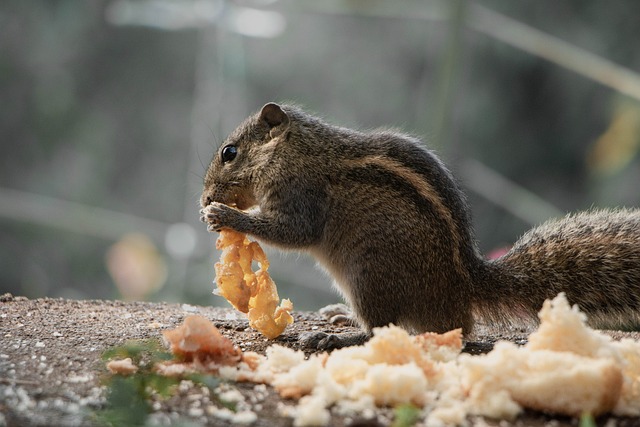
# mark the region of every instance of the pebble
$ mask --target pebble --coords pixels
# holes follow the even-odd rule
[[[184,311],[193,313],[198,311],[198,308],[192,305],[188,304],[182,304],[181,308],[184,310]]]
[[[204,415],[204,411],[202,408],[196,407],[190,407],[188,411],[188,415],[192,417],[200,417]]]

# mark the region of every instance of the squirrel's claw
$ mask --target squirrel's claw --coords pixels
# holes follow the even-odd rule
[[[219,231],[221,227],[220,224],[220,220],[219,209],[214,205],[221,205],[218,203],[213,203],[200,210],[200,221],[201,221],[207,224],[207,230],[210,232]]]
[[[205,209],[202,209],[198,212],[200,213],[200,217],[199,218],[201,222],[206,223],[207,221],[205,214]]]
[[[331,304],[321,308],[319,312],[329,323],[335,326],[349,326],[358,327],[359,325],[352,311],[344,304],[340,303],[338,304]]]
[[[210,232],[220,232],[222,228],[214,224],[208,224],[207,227],[207,231]]]
[[[320,331],[301,333],[299,336],[299,340],[302,347],[322,351],[330,351],[336,349],[357,345],[361,345],[367,341],[370,337],[370,335],[364,332],[352,333],[328,334]]]
[[[234,208],[219,202],[213,202],[200,211],[201,213],[201,220],[207,224],[207,230],[211,232],[218,232],[223,228],[237,229],[238,224],[241,220],[242,214]]]

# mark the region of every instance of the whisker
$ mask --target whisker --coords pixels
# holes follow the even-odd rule
[[[224,141],[225,140],[220,140],[213,130],[208,124],[207,126],[211,133],[214,144],[210,144],[214,150],[216,153],[222,145]]]
[[[190,170],[189,173],[189,174],[194,176],[198,178],[202,181],[204,181],[204,176],[200,174]]]
[[[199,161],[203,170],[207,170],[207,166],[205,166],[204,162],[202,160],[200,153],[198,149],[198,147],[196,147],[196,154]]]

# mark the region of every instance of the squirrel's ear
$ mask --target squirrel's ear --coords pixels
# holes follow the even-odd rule
[[[272,103],[268,103],[262,107],[260,114],[260,119],[269,126],[270,132],[270,136],[274,138],[280,135],[288,128],[289,122],[289,117],[278,104]]]

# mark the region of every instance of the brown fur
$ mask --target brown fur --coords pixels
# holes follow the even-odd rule
[[[588,314],[590,325],[602,328],[636,327],[640,325],[640,210],[621,209],[616,211],[600,210],[569,215],[562,219],[550,221],[526,233],[505,256],[488,265],[487,270],[493,272],[482,279],[485,284],[478,288],[483,290],[492,285],[497,293],[504,296],[501,300],[496,301],[495,294],[488,293],[478,299],[478,308],[485,316],[498,317],[512,317],[517,314],[534,318],[541,300],[553,297],[561,292],[565,292],[569,300]]]
[[[444,332],[461,326],[468,333],[473,325],[473,314],[507,322],[517,317],[533,320],[543,301],[563,291],[573,303],[578,303],[597,325],[615,326],[640,320],[640,210],[603,211],[580,214],[546,224],[527,233],[508,254],[495,262],[487,262],[478,255],[464,194],[442,162],[414,138],[393,131],[360,132],[333,126],[291,105],[268,104],[260,112],[248,118],[227,139],[208,167],[201,203],[210,230],[231,228],[281,248],[309,251],[331,275],[364,329],[395,323],[415,332],[432,331]],[[237,147],[237,157],[223,163],[221,153],[228,144]]]

